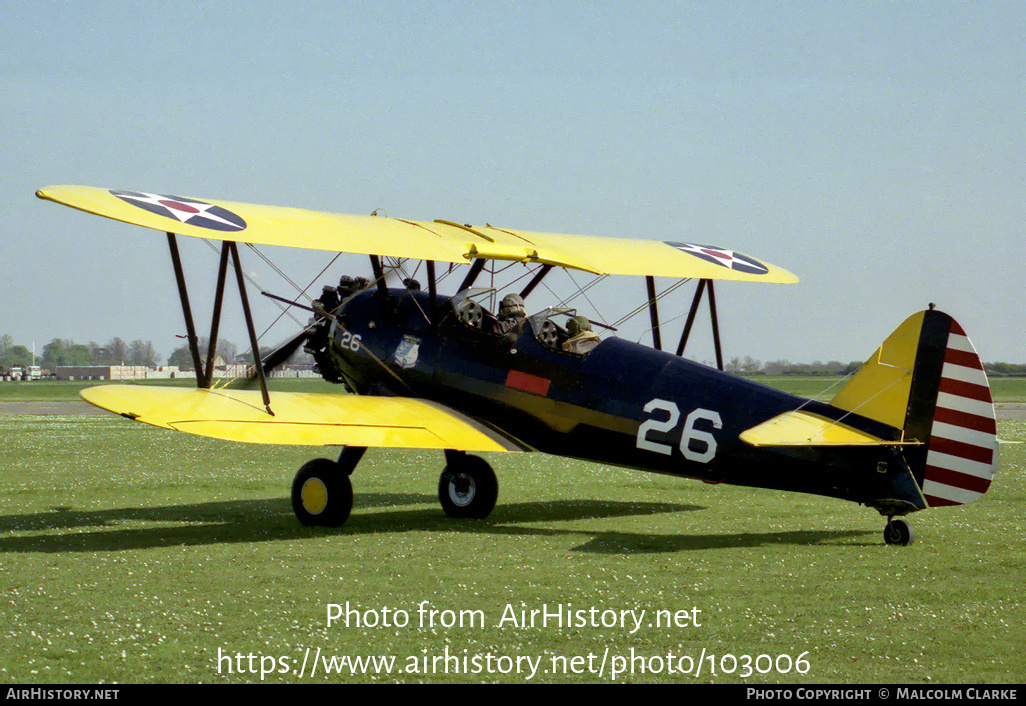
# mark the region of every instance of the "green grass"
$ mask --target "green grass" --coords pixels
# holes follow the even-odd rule
[[[99,383],[91,383],[60,381],[32,381],[20,382],[0,382],[0,401],[46,401],[79,400],[79,390]]]
[[[1026,378],[1018,377],[1008,377],[1004,378],[991,378],[989,382],[991,387],[993,397],[996,402],[1016,402],[1026,400]]]
[[[405,668],[409,658],[480,655],[541,657],[545,669],[554,657],[619,655],[706,658],[701,676],[635,673],[617,681],[793,683],[1019,683],[1026,672],[1026,632],[1023,600],[1026,446],[1003,446],[1000,471],[990,492],[972,505],[913,514],[917,542],[901,549],[882,543],[883,520],[872,510],[830,499],[697,483],[531,454],[489,456],[500,477],[500,504],[486,521],[452,521],[443,516],[435,496],[441,453],[370,451],[355,474],[355,511],[344,529],[304,529],[294,520],[287,495],[294,470],[326,450],[237,445],[149,428],[116,417],[0,416],[0,621],[4,645],[0,680],[15,683],[173,682],[260,682],[260,673],[239,673],[217,657],[243,655],[243,666],[261,669],[260,657],[289,659],[287,674],[266,673],[264,682],[525,681],[519,674],[297,676],[306,648],[327,655],[394,655]],[[519,610],[571,603],[574,609],[645,609],[645,625],[633,635],[620,627],[496,627],[507,603]],[[808,674],[723,674],[723,655],[805,655]],[[409,627],[326,625],[328,604],[349,602],[361,611],[409,610]],[[480,610],[486,625],[419,627],[416,610],[422,601],[438,611]],[[647,623],[654,610],[699,610],[700,626],[657,628]],[[537,674],[533,682],[609,682],[609,663],[604,674]],[[1000,421],[1001,438],[1026,441],[1026,421]]]

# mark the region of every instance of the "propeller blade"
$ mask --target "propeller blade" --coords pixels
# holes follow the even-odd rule
[[[298,335],[275,350],[262,361],[263,370],[266,376],[289,359],[307,339],[308,333],[304,330]],[[257,371],[254,369],[247,377],[244,387],[253,383],[257,378]]]

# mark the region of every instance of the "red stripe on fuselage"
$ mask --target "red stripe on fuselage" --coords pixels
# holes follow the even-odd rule
[[[506,386],[541,396],[547,396],[551,382],[550,380],[519,371],[510,370],[505,381]]]

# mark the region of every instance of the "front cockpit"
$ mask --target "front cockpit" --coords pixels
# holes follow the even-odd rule
[[[417,385],[427,383],[433,375],[437,356],[444,349],[465,351],[461,356],[469,367],[479,364],[502,367],[525,364],[524,357],[548,356],[553,352],[569,361],[582,359],[602,342],[589,320],[571,307],[547,307],[529,316],[525,314],[523,300],[516,294],[501,295],[492,288],[467,288],[450,297],[423,292],[415,280],[407,280],[402,288],[381,288],[372,286],[367,279],[343,277],[338,287],[325,287],[320,297],[314,301],[305,350],[314,357],[317,371],[328,381],[345,384],[350,391],[366,393],[415,395]],[[519,354],[517,362],[507,359]]]

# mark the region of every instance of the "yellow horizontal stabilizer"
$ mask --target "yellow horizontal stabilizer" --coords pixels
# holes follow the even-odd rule
[[[341,394],[295,393],[276,392],[271,394],[271,415],[265,408],[259,391],[219,390],[127,385],[109,385],[85,389],[80,394],[89,403],[112,412],[158,427],[226,440],[249,443],[442,449],[503,452],[525,450],[522,446],[499,433],[443,405],[411,398],[371,397]]]
[[[289,208],[205,200],[149,193],[76,186],[53,186],[37,190],[37,197],[123,222],[181,235],[249,243],[459,263],[474,259],[493,259],[548,264],[600,274],[609,274],[787,283],[797,282],[795,275],[781,268],[726,249],[679,242],[679,236],[665,241],[529,232],[490,227],[473,227],[446,221],[410,221],[386,217],[344,215]]]
[[[868,446],[914,444],[919,442],[902,442],[885,440],[822,416],[799,410],[782,414],[743,432],[740,436],[741,440],[753,446]]]

